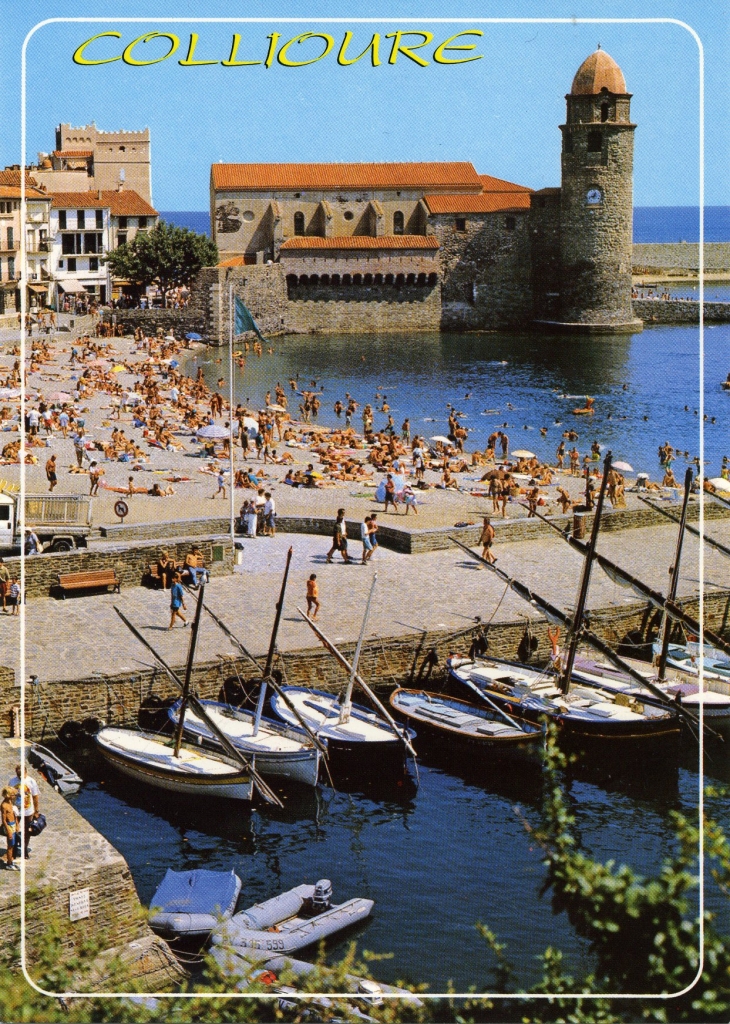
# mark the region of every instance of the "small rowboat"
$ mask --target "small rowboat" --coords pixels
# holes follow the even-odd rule
[[[232,759],[221,754],[205,751],[188,744],[180,744],[179,756],[175,756],[173,738],[166,738],[140,730],[106,727],[98,732],[95,739],[101,753],[106,761],[123,773],[136,780],[171,792],[192,795],[220,797],[251,801],[253,786],[250,772]]]
[[[202,700],[201,704],[209,717],[234,746],[249,757],[255,756],[255,766],[264,775],[273,775],[311,786],[317,785],[320,752],[304,732],[272,719],[261,717],[256,729],[256,713],[218,702]],[[216,745],[217,740],[210,726],[192,711],[188,709],[184,719],[184,731],[188,736]],[[179,722],[180,704],[179,700],[168,711],[169,718],[176,726]]]
[[[543,735],[540,726],[527,722],[510,724],[508,718],[483,705],[478,706],[456,698],[419,690],[398,688],[390,695],[390,704],[396,712],[417,728],[420,736],[428,737],[451,749],[478,749],[492,755],[539,755]]]
[[[355,898],[338,905],[331,904],[332,888],[330,880],[322,879],[314,885],[303,884],[237,914],[217,927],[212,936],[213,946],[224,946],[223,950],[213,952],[216,959],[226,952],[226,947],[232,947],[236,953],[250,960],[265,960],[274,955],[286,955],[313,944],[370,916],[374,903],[371,899]]]
[[[216,871],[201,869],[179,872],[168,869],[151,900],[149,922],[151,929],[166,938],[195,937],[206,938],[220,922],[231,917],[235,908],[241,888],[241,879],[232,871]]]

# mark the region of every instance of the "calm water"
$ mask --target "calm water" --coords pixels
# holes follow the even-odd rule
[[[412,430],[430,437],[447,433],[448,405],[456,406],[470,432],[467,448],[484,447],[491,431],[505,428],[513,449],[525,448],[551,460],[563,433],[569,426],[579,432],[578,448],[584,455],[594,438],[613,452],[614,459],[627,461],[636,472],[648,472],[653,480],[661,475],[656,449],[666,441],[692,458],[700,454],[698,329],[690,327],[651,327],[634,336],[595,339],[522,333],[296,336],[272,339],[273,354],[248,355],[245,371],[235,367],[235,394],[253,410],[263,405],[264,397],[280,381],[289,395],[290,407],[296,416],[300,399],[289,387],[290,376],[297,379],[300,387],[323,391],[319,422],[329,426],[338,422],[332,407],[349,392],[362,406],[369,401],[375,410],[383,404],[376,396],[385,395],[398,429],[408,415]],[[730,324],[705,329],[705,472],[718,476],[723,455],[730,455],[728,428],[729,394],[719,386],[730,370]],[[211,386],[223,376],[227,394],[227,354],[213,351],[197,354]],[[570,410],[583,406],[586,394],[595,398],[595,416],[574,416]],[[386,424],[387,414],[375,412],[375,428]],[[674,466],[683,472],[687,462],[682,455]]]
[[[368,793],[283,791],[285,810],[211,802],[197,807],[186,799],[167,799],[115,775],[90,753],[71,756],[88,783],[71,801],[122,853],[130,865],[142,901],[147,905],[167,868],[234,868],[243,881],[241,908],[305,881],[331,878],[338,901],[357,895],[375,899],[374,916],[355,933],[360,949],[393,955],[373,966],[381,980],[428,981],[432,991],[443,991],[451,979],[459,992],[473,985],[489,990],[489,958],[473,926],[478,921],[489,925],[506,942],[526,986],[540,978],[537,957],[549,943],[564,948],[572,969],[582,974],[592,963],[584,942],[575,936],[563,913],[554,913],[548,896],[539,897],[544,875],[540,849],[530,841],[516,809],[535,825],[540,793],[540,769],[525,773],[495,765],[454,771],[426,758],[420,767],[420,787]],[[652,873],[673,848],[670,810],[688,810],[696,803],[698,776],[691,766],[696,754],[686,753],[683,767],[660,766],[649,776],[637,772],[607,781],[573,780],[570,791],[583,844],[599,858],[629,863],[640,872]],[[727,806],[710,808],[728,825]],[[346,942],[329,948],[332,958],[343,952]],[[728,909],[712,897],[711,906],[726,914]]]
[[[699,207],[634,207],[633,236],[636,243],[695,242],[699,241]],[[705,207],[705,242],[725,242],[730,240],[730,206]],[[210,217],[208,212],[198,211],[170,211],[161,213],[161,217],[168,222],[202,233],[210,233]]]

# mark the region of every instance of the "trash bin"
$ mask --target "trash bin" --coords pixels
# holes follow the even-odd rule
[[[587,508],[584,506],[575,506],[573,512],[573,538],[581,540],[585,538],[586,530],[586,524]]]
[[[235,558],[235,564],[239,565],[243,564],[243,557],[244,547],[243,543],[239,542],[234,542]]]

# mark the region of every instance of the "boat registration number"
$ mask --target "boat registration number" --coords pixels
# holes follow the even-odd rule
[[[279,939],[263,940],[252,939],[250,940],[244,940],[241,945],[248,948],[272,951],[284,950],[285,946],[284,941]]]

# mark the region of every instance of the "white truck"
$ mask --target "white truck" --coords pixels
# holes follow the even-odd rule
[[[44,551],[69,551],[75,548],[87,546],[87,539],[91,529],[91,514],[92,498],[87,495],[65,495],[49,493],[41,495],[25,493],[25,527],[31,527],[43,546]],[[20,532],[20,493],[12,490],[0,490],[0,552],[22,548],[22,538]]]

